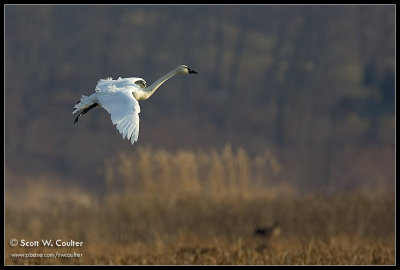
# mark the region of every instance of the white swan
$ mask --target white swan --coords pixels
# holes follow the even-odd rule
[[[132,145],[138,140],[139,128],[139,119],[140,107],[138,101],[148,99],[165,81],[174,76],[180,74],[197,74],[197,72],[189,68],[185,65],[180,65],[156,81],[148,87],[146,87],[146,82],[141,78],[137,78],[133,77],[129,78],[118,78],[116,81],[111,78],[104,79],[100,79],[95,90],[96,92],[88,97],[83,95],[79,101],[75,104],[73,114],[78,113],[80,114],[75,118],[74,124],[78,121],[81,116],[93,108],[98,107],[102,107],[110,113],[112,122],[116,127],[123,137],[131,140]]]

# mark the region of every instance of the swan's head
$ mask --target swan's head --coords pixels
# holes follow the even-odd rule
[[[181,65],[176,68],[176,73],[179,74],[197,74],[197,72],[189,68],[189,67],[185,65]]]

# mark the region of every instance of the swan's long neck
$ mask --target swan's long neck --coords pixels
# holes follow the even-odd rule
[[[160,78],[148,87],[144,89],[144,90],[143,94],[141,98],[142,100],[147,99],[161,86],[164,82],[172,77],[177,74],[176,69],[174,69],[165,75]]]

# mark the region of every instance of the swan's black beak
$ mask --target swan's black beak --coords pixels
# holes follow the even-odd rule
[[[189,74],[193,73],[194,74],[198,74],[198,72],[196,72],[196,71],[189,68],[188,69]]]

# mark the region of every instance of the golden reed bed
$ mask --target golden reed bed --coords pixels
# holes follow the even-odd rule
[[[79,187],[71,186],[46,176],[28,179],[18,186],[6,185],[5,260],[6,265],[22,264],[147,265],[164,265],[203,264],[294,265],[301,264],[346,265],[395,264],[395,201],[394,192],[339,192],[330,194],[299,193],[289,186],[281,184],[274,178],[280,170],[279,164],[267,153],[251,159],[244,151],[234,152],[227,148],[221,152],[197,153],[142,150],[131,156],[123,154],[107,160],[101,172],[106,189],[99,195]],[[267,228],[277,221],[281,233],[267,237],[254,233],[257,228]],[[57,239],[61,243],[82,243],[82,245],[56,246]],[[53,246],[43,246],[42,239],[52,241]],[[20,246],[22,240],[31,242],[34,246]],[[266,179],[266,184],[262,184],[262,179]]]

